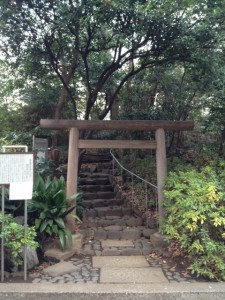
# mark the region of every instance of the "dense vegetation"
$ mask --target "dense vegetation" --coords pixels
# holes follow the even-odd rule
[[[0,40],[1,48],[0,65],[1,69],[0,118],[4,126],[1,126],[0,135],[4,142],[21,141],[21,133],[43,134],[38,128],[40,118],[53,118],[104,119],[111,111],[111,116],[115,117],[119,114],[145,113],[156,109],[162,118],[177,120],[195,119],[199,124],[198,128],[221,138],[220,151],[224,148],[224,54],[224,23],[225,5],[223,0],[212,1],[178,0],[180,1],[128,0],[124,1],[114,0],[107,1],[103,0],[90,1],[60,0],[55,1],[45,0],[38,1],[34,0],[5,0],[0,3],[1,18],[0,25]]]
[[[208,161],[206,166],[202,166],[198,168],[193,167],[182,171],[171,172],[168,177],[165,186],[165,197],[164,204],[167,218],[165,225],[164,230],[170,240],[178,240],[178,246],[183,251],[182,255],[188,256],[192,273],[212,279],[225,280],[225,254],[224,241],[225,237],[224,233],[225,223],[225,191],[224,187],[225,169],[225,161],[218,158],[212,161]]]
[[[224,280],[224,237],[222,233],[224,229],[224,172],[223,161],[225,154],[225,94],[224,90],[225,78],[224,66],[225,26],[225,0],[195,0],[164,1],[146,0],[38,0],[1,0],[0,5],[0,135],[0,145],[13,144],[24,144],[32,146],[32,135],[48,137],[52,138],[52,146],[65,149],[67,145],[64,132],[56,138],[56,133],[39,129],[40,118],[113,119],[182,120],[191,119],[195,121],[195,131],[193,135],[179,132],[167,134],[167,154],[170,159],[168,168],[171,173],[166,184],[165,208],[169,217],[165,229],[170,238],[175,239],[192,261],[191,268],[196,274]],[[38,235],[44,238],[55,234],[59,236],[63,247],[70,236],[61,220],[70,209],[65,204],[64,188],[61,181],[44,181],[39,178],[32,208],[38,230]],[[129,163],[133,171],[148,180],[155,182],[155,174],[146,170],[146,166],[152,165],[154,171],[154,154],[139,151],[131,154],[127,151],[123,151],[124,161]],[[113,132],[102,137],[107,138],[148,139],[154,138],[151,133],[144,134],[140,132],[124,133]],[[48,191],[51,209],[46,209],[46,203],[35,199],[44,198]],[[42,175],[51,174],[51,164],[46,168],[39,170]],[[56,210],[56,201],[63,198],[61,210]],[[15,214],[21,208],[12,203],[11,208]],[[206,156],[204,151],[209,145],[213,146]],[[82,137],[90,136],[90,132],[83,132]]]

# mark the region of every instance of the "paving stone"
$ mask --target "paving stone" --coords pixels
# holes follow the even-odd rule
[[[116,248],[105,248],[104,250],[103,248],[102,255],[101,257],[106,256],[118,256],[120,255],[120,251]]]
[[[103,217],[107,215],[108,215],[109,209],[108,207],[96,207],[95,210],[97,216],[99,217]]]
[[[121,255],[129,255],[127,256],[132,255],[141,255],[142,253],[140,249],[130,248],[126,248],[121,250]]]
[[[105,216],[105,219],[110,220],[116,220],[116,222],[119,218],[116,216]]]
[[[107,205],[110,206],[119,206],[117,205],[121,206],[123,204],[123,200],[121,199],[108,199],[107,201]]]
[[[101,242],[102,248],[117,247],[134,247],[134,245],[132,241],[126,240],[105,240]]]
[[[134,247],[138,249],[142,249],[143,248],[142,244],[140,240],[135,240],[134,243]]]
[[[147,238],[151,238],[150,237],[152,233],[152,229],[146,228],[142,231],[143,236]]]
[[[74,266],[72,262],[62,262],[58,263],[49,267],[48,267],[42,271],[42,273],[52,277],[56,277],[69,273],[75,272],[75,271],[79,269],[75,266]]]
[[[103,185],[99,186],[98,192],[99,191],[105,192],[109,192],[113,191],[113,189],[112,185]]]
[[[114,192],[97,192],[96,199],[98,198],[99,199],[110,199],[114,198]]]
[[[121,237],[121,231],[107,231],[107,239],[116,240],[120,239]]]
[[[95,255],[95,251],[93,250],[83,250],[83,254],[86,255],[90,255],[91,256]]]
[[[85,244],[84,247],[84,251],[94,250],[92,248],[92,244],[88,243],[90,244]]]
[[[121,231],[123,228],[121,226],[115,225],[110,225],[112,226],[107,226],[103,228],[107,231]]]
[[[94,238],[99,240],[103,240],[107,238],[107,232],[105,230],[101,229],[96,229],[98,230],[95,230],[94,234]]]
[[[86,192],[84,193],[83,194],[84,200],[93,200],[97,198],[97,193],[94,193]]]
[[[150,267],[146,268],[132,268],[134,267],[126,268],[112,267],[108,268],[104,267],[101,270],[100,279],[100,283],[167,283],[168,281],[167,279],[160,268],[156,269],[151,269]]]
[[[96,250],[98,251],[101,250],[101,246],[97,244],[93,244],[93,250],[97,251]]]
[[[84,207],[90,209],[88,208],[93,208],[93,201],[91,200],[84,200],[83,203]]]
[[[105,205],[105,200],[103,199],[96,199],[92,201],[93,208],[94,207],[101,207]]]
[[[131,215],[132,213],[132,209],[128,207],[123,207],[122,210],[122,214],[125,215]]]
[[[154,251],[154,248],[152,247],[146,247],[144,248],[143,248],[141,252],[142,252],[143,255],[148,255]]]
[[[96,192],[100,190],[100,187],[97,185],[83,185],[85,186],[80,186],[81,190],[84,192],[92,192],[90,193],[95,192]]]
[[[108,211],[107,215],[112,216],[122,217],[123,213],[121,207],[116,207],[114,206],[111,208],[112,209]]]
[[[139,218],[132,217],[130,218],[126,221],[126,225],[132,227],[141,226],[143,221],[141,220],[143,219]]]
[[[121,239],[129,240],[133,240],[138,239],[141,237],[141,231],[139,229],[135,228],[128,228],[124,229],[121,233]]]
[[[93,267],[97,268],[114,267],[119,267],[124,268],[131,267],[135,268],[135,267],[139,268],[144,267],[149,267],[149,265],[147,261],[144,256],[137,256],[133,257],[131,256],[122,256],[116,257],[118,256],[104,257],[105,256],[98,257],[94,256],[92,259],[93,263]]]
[[[87,209],[85,212],[86,215],[89,219],[89,217],[94,218],[96,218],[97,214],[96,210],[94,209]]]

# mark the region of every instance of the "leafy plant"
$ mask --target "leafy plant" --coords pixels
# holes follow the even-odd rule
[[[83,203],[83,199],[82,192],[79,192],[76,199],[76,214],[80,221],[81,219],[82,221],[84,208]]]
[[[198,276],[203,276],[212,279],[221,280],[225,280],[225,236],[224,232],[225,228],[225,199],[224,182],[219,178],[224,178],[221,173],[219,177],[213,167],[208,166],[203,168],[200,173],[195,170],[184,172],[170,173],[165,185],[165,198],[164,203],[167,219],[165,223],[164,230],[169,239],[174,239],[178,241],[180,246],[187,254],[191,263],[189,268]]]
[[[12,215],[8,214],[2,215],[4,214],[0,213],[0,238],[4,237],[4,244],[7,251],[10,255],[13,261],[16,265],[18,265],[22,264],[22,259],[20,255],[21,253],[22,247],[26,245],[29,248],[34,249],[38,247],[38,243],[35,240],[36,236],[36,232],[34,227],[28,227],[27,231],[27,235],[25,239],[24,234],[24,226],[20,225],[21,224],[16,223]],[[3,227],[3,223],[4,221],[4,225]]]
[[[66,188],[65,181],[63,177],[50,179],[49,177],[45,180],[38,174],[36,174],[34,190],[33,197],[30,203],[29,210],[31,214],[31,211],[34,215],[35,221],[35,225],[41,236],[43,240],[49,237],[59,237],[61,247],[64,250],[66,246],[66,241],[68,241],[69,246],[72,246],[72,237],[71,232],[67,229],[65,225],[64,218],[73,211],[75,207],[70,205],[71,202],[78,197],[78,194],[74,195],[68,199],[66,199]],[[75,215],[73,215],[74,219],[81,220]]]

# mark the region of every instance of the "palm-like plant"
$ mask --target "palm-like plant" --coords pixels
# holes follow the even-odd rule
[[[65,181],[63,177],[50,179],[49,177],[45,180],[38,174],[36,174],[35,180],[33,197],[29,205],[29,212],[32,213],[35,220],[35,224],[36,228],[44,239],[48,237],[59,237],[61,248],[64,250],[66,246],[66,241],[68,241],[69,246],[72,246],[72,236],[70,231],[66,228],[64,220],[67,214],[71,214],[75,207],[70,205],[70,204],[74,199],[79,198],[80,194],[73,195],[68,199],[66,199],[66,186]],[[72,214],[73,217],[79,221],[80,220],[76,215]]]

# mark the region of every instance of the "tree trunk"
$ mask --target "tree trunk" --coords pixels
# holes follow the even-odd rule
[[[113,103],[113,104],[110,111],[110,115],[111,119],[114,119],[118,116],[119,112],[119,106],[117,101],[115,100]]]

